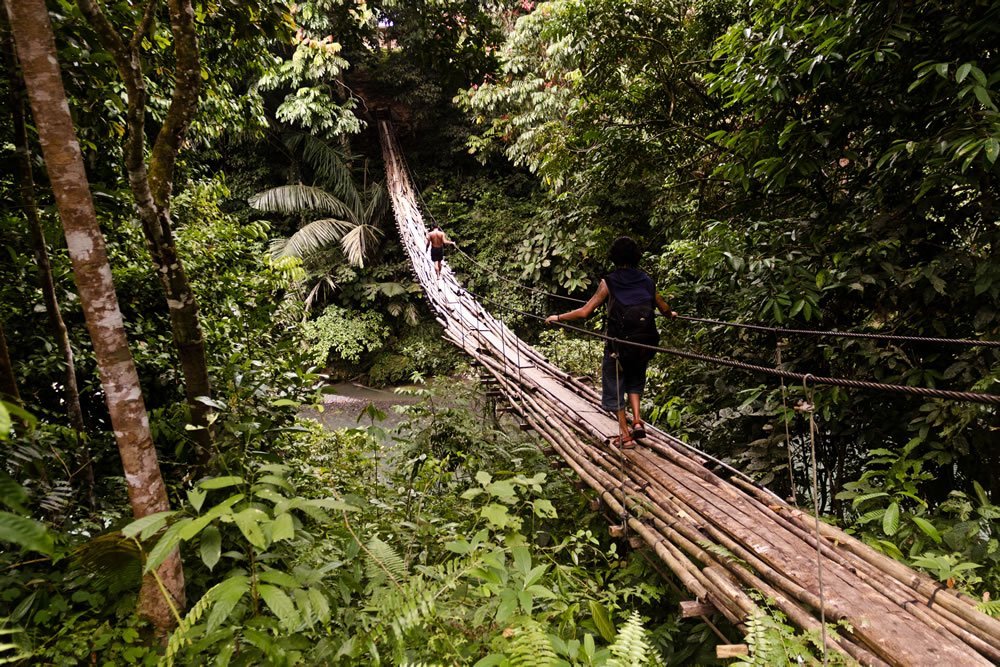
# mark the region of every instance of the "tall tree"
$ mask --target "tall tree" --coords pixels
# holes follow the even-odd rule
[[[1,322],[0,325],[0,397],[20,403],[20,397],[15,377],[4,330]]]
[[[57,297],[44,231],[38,211],[27,130],[24,86],[17,64],[13,43],[10,37],[5,12],[0,14],[0,20],[3,33],[3,57],[8,79],[9,101],[13,125],[13,137],[15,149],[15,176],[23,212],[28,222],[33,246],[39,281],[51,330],[65,366],[64,384],[66,407],[70,423],[76,434],[78,467],[84,473],[91,507],[95,505],[94,490],[94,475],[90,452],[84,436],[85,428],[78,387],[74,356]]]
[[[159,466],[136,368],[128,344],[103,237],[98,223],[81,153],[57,62],[54,36],[44,0],[6,0],[16,46],[45,161],[62,222],[78,291],[92,341],[111,420],[123,465],[129,497],[134,516],[138,518],[169,509],[168,497]],[[150,620],[159,633],[165,633],[175,623],[174,609],[184,605],[184,577],[179,553],[175,551],[158,569],[155,577],[151,574],[144,577],[139,599],[139,613]],[[163,585],[166,595],[160,592],[157,576]]]
[[[96,0],[78,0],[78,5],[103,46],[112,55],[126,91],[128,129],[125,150],[125,166],[155,271],[165,293],[173,336],[185,381],[185,391],[201,459],[209,455],[212,441],[207,405],[197,399],[212,396],[204,338],[200,322],[198,304],[177,250],[172,228],[170,205],[176,160],[185,135],[197,108],[201,77],[201,67],[194,12],[190,0],[167,0],[171,32],[174,39],[174,85],[172,98],[147,160],[145,120],[148,95],[140,51],[141,43],[153,26],[159,4],[157,0],[146,1],[141,17],[129,37],[124,36],[111,22]]]

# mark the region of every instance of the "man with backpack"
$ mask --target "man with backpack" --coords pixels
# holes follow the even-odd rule
[[[611,442],[625,449],[634,448],[635,440],[647,437],[640,413],[640,400],[645,385],[647,365],[656,351],[641,346],[657,346],[659,338],[654,319],[656,309],[670,318],[678,316],[657,291],[651,278],[637,267],[642,253],[634,240],[623,236],[614,241],[609,252],[609,258],[615,269],[603,279],[594,295],[581,307],[569,312],[550,316],[545,320],[548,324],[588,318],[602,302],[608,301],[608,336],[616,341],[606,342],[602,367],[602,408],[617,414],[620,432]],[[632,426],[630,431],[626,416],[626,400],[632,414]]]

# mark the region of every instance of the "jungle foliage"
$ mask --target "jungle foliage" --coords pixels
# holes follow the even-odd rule
[[[309,0],[297,3],[170,1],[191,6],[200,53],[200,94],[175,169],[168,207],[177,248],[199,306],[213,396],[201,397],[213,435],[210,454],[200,452],[167,310],[126,170],[129,99],[109,52],[76,0],[49,0],[56,47],[172,509],[134,519],[67,251],[34,127],[28,133],[40,222],[78,379],[84,430],[73,429],[65,405],[66,358],[50,331],[19,179],[11,169],[0,173],[0,363],[0,450],[0,660],[30,664],[713,664],[716,637],[704,623],[676,618],[677,590],[639,554],[612,540],[573,482],[547,466],[531,438],[494,420],[490,405],[463,393],[461,359],[442,339],[394,239],[373,125],[378,113],[394,117],[426,210],[460,245],[448,259],[472,291],[538,316],[566,309],[566,302],[519,286],[585,299],[604,275],[606,245],[623,233],[641,240],[647,269],[680,313],[777,326],[974,338],[1000,335],[1000,228],[997,207],[1000,142],[1000,2],[651,0]],[[996,410],[967,404],[796,386],[660,355],[651,369],[645,410],[651,421],[732,462],[780,493],[808,497],[808,422],[791,407],[808,396],[817,405],[820,502],[824,512],[876,548],[984,599],[983,610],[998,614],[1000,489]],[[779,343],[784,367],[803,372],[995,393],[1000,359],[995,350],[788,337],[676,321],[665,326],[664,344],[771,366]],[[137,43],[147,86],[144,138],[152,145],[167,118],[177,58],[167,3],[100,2],[109,22],[125,36],[146,25]],[[353,428],[330,432],[301,415],[319,405],[330,380],[362,377],[377,385],[415,383],[421,400],[392,435],[372,405]],[[176,547],[183,557],[188,602],[163,638],[134,614],[139,581]],[[601,344],[507,311],[497,315],[573,374],[597,378]],[[775,612],[749,620],[750,665],[808,661],[816,645]],[[13,159],[17,137],[0,122],[0,154]],[[0,82],[3,99],[16,89],[17,69],[7,67]]]

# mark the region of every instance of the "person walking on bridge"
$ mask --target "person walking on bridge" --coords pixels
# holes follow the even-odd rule
[[[440,278],[442,264],[444,253],[444,245],[456,246],[454,242],[448,239],[446,235],[438,224],[434,223],[431,229],[426,235],[426,248],[430,250],[431,259],[434,263],[437,277]]]
[[[642,253],[633,239],[624,236],[615,240],[609,250],[609,259],[615,269],[602,279],[594,295],[582,306],[574,310],[546,317],[546,322],[551,324],[588,318],[604,301],[608,300],[607,335],[617,341],[608,341],[605,346],[602,368],[602,408],[616,414],[619,426],[619,435],[612,439],[612,443],[626,449],[634,447],[635,440],[646,438],[646,433],[640,413],[640,400],[645,386],[647,366],[655,351],[628,343],[656,346],[660,340],[654,320],[654,307],[665,316],[675,318],[677,314],[657,291],[650,276],[638,268]],[[626,401],[631,410],[632,422],[630,430],[626,415]]]

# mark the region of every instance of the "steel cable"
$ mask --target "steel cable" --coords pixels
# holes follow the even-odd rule
[[[808,380],[816,384],[907,395],[975,403],[989,405],[1000,405],[1000,395],[902,385],[801,373],[719,357],[659,346],[653,346],[615,338],[599,332],[558,322],[559,326],[595,338],[671,355],[696,361],[735,368],[741,370],[763,374],[801,382]],[[515,313],[544,322],[545,317],[509,306],[494,299],[469,291],[468,293],[481,301],[486,301]]]

